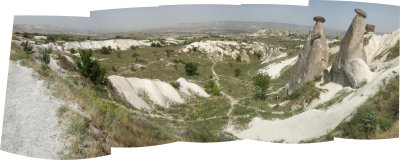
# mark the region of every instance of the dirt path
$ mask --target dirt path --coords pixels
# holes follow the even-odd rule
[[[230,107],[227,113],[227,115],[229,119],[228,125],[229,127],[232,123],[231,121],[232,117],[231,114],[233,110],[235,105],[238,104],[238,100],[222,91],[219,92],[230,101]],[[219,81],[219,77],[214,70],[214,66],[217,64],[213,61],[212,60],[213,64],[211,68],[213,74],[215,79],[215,82],[219,89],[220,87],[221,89]]]
[[[57,108],[61,106],[61,103],[51,96],[51,92],[43,86],[43,82],[34,77],[31,69],[21,66],[10,60],[6,99],[4,113],[3,129],[2,138],[1,149],[5,151],[22,155],[41,158],[57,159],[58,157],[57,153],[63,149],[64,145],[61,139],[62,128],[58,126],[58,119],[56,115]]]

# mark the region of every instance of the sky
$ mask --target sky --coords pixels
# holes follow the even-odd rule
[[[159,28],[179,25],[181,23],[205,22],[226,21],[241,21],[264,22],[276,22],[310,26],[314,23],[312,19],[315,16],[324,16],[326,20],[325,27],[327,28],[346,31],[356,13],[354,11],[355,8],[361,8],[366,11],[368,15],[365,21],[367,23],[376,25],[376,32],[390,32],[399,28],[400,20],[400,7],[387,5],[367,3],[334,1],[310,0],[309,6],[279,5],[187,5],[175,5],[155,7],[132,8],[91,11],[91,18],[77,17],[45,16],[15,16],[14,24],[51,25],[70,29],[89,30],[113,32],[142,30],[152,28]]]

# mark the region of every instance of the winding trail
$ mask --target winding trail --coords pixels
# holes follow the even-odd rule
[[[238,104],[238,100],[222,91],[219,92],[230,101],[230,107],[227,113],[227,115],[229,119],[228,126],[230,126],[232,124],[231,119],[232,118],[231,114],[234,108],[234,105]],[[211,68],[213,74],[215,79],[215,82],[219,89],[220,87],[221,89],[219,81],[219,77],[214,70],[214,66],[217,64],[212,60],[213,64]]]

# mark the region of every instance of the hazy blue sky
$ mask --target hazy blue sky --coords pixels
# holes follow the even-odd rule
[[[92,30],[96,27],[98,30],[107,31],[122,31],[139,30],[149,28],[155,28],[173,26],[182,23],[199,22],[222,21],[253,21],[289,23],[309,26],[313,25],[312,17],[319,15],[324,16],[326,20],[325,27],[333,29],[346,30],[355,14],[354,8],[363,8],[367,13],[366,23],[376,24],[376,32],[390,32],[399,28],[400,18],[400,7],[387,5],[351,2],[321,1],[311,0],[309,6],[273,5],[176,5],[156,7],[117,9],[90,12],[92,18],[72,17],[16,16],[14,24],[45,24],[68,28]]]

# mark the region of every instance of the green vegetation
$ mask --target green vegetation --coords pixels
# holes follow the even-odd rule
[[[265,93],[267,90],[269,86],[270,82],[270,77],[267,75],[265,75],[260,73],[258,74],[252,78],[252,83],[256,90],[255,97],[258,99],[265,99],[266,97]]]
[[[343,99],[355,91],[348,91],[350,92],[346,92],[336,96],[328,101],[322,104],[320,104],[315,108],[318,109],[326,109],[331,106],[335,104],[337,104],[341,102],[342,102]]]
[[[135,51],[132,55],[133,59],[134,57],[136,61],[138,61],[138,57],[141,56],[136,52]]]
[[[340,137],[359,139],[370,139],[375,137],[377,133],[386,131],[390,129],[392,125],[399,119],[399,76],[395,76],[388,84],[381,86],[377,94],[370,98],[364,103],[360,106],[356,113],[350,122],[346,122],[340,125],[335,131],[340,133]],[[388,138],[395,138],[393,137],[385,137]]]
[[[241,70],[238,68],[237,67],[234,71],[234,73],[235,77],[239,77],[241,73]]]
[[[92,51],[90,50],[83,50],[81,54],[80,52],[80,59],[78,59],[77,66],[79,72],[85,77],[90,79],[94,84],[99,85],[106,85],[107,83],[107,79],[105,75],[106,73],[105,69],[101,67],[99,62],[96,60],[91,59]]]
[[[288,97],[292,100],[289,102],[293,105],[297,104],[303,107],[310,103],[311,102],[315,99],[319,99],[320,93],[320,89],[318,89],[315,85],[315,81],[309,81],[307,82],[306,82],[295,92],[291,95]],[[289,106],[291,106],[290,104]]]
[[[213,80],[209,80],[205,86],[204,87],[204,88],[206,92],[215,96],[216,96],[220,95],[220,91],[218,87],[214,81]]]
[[[175,81],[171,82],[170,81],[171,87],[172,85],[175,89],[179,89],[180,87],[180,83]]]
[[[27,54],[26,54],[24,50],[15,43],[14,42],[11,44],[11,48],[10,59],[15,61],[20,60],[26,60],[32,58]]]
[[[112,50],[111,46],[106,47],[104,46],[100,49],[100,53],[103,54],[111,54]]]
[[[188,76],[190,76],[198,74],[197,72],[198,66],[198,64],[190,62],[188,63],[186,63],[185,66],[185,71]]]
[[[27,54],[32,54],[34,52],[33,49],[32,44],[31,46],[27,40],[26,42],[22,42],[21,45],[23,47],[23,51]]]
[[[73,54],[77,52],[74,48],[71,48],[70,51],[71,54]]]
[[[46,65],[48,65],[50,62],[50,54],[52,53],[52,49],[50,48],[46,48],[42,50],[41,55],[42,62]]]

